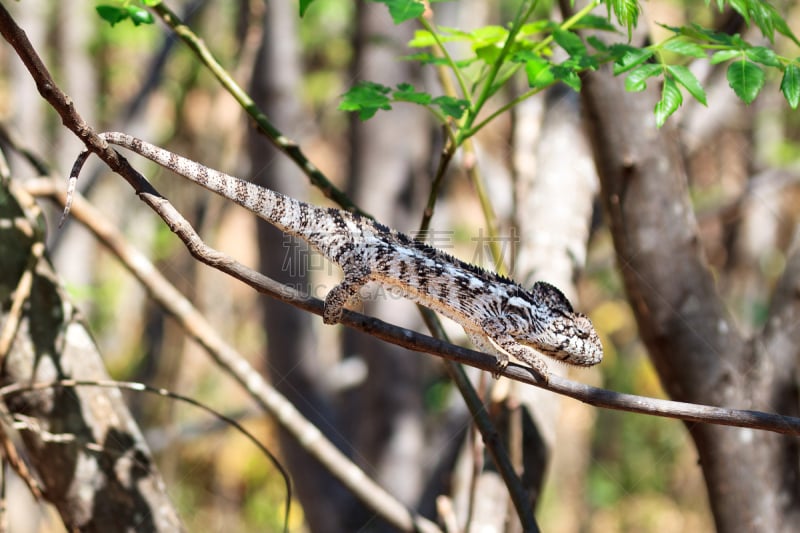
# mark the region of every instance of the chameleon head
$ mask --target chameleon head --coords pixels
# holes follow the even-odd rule
[[[533,347],[544,354],[569,364],[581,366],[590,366],[600,363],[603,357],[603,348],[598,335],[588,317],[579,313],[572,313],[568,316],[564,315],[556,316],[543,325],[546,326],[534,336]]]
[[[603,347],[598,335],[589,318],[583,314],[574,312],[567,298],[556,288],[544,282],[537,282],[532,289],[534,301],[538,303],[535,323],[539,326],[525,341],[529,342],[533,348],[542,353],[568,364],[583,366],[590,366],[600,363],[603,357]]]

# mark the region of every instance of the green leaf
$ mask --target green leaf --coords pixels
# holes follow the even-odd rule
[[[745,50],[745,53],[750,60],[755,62],[774,67],[780,67],[782,66],[774,51],[768,48],[759,46],[756,46]]]
[[[585,39],[589,44],[597,50],[601,52],[605,52],[609,50],[609,47],[601,40],[595,36],[589,36]]]
[[[109,5],[98,5],[95,9],[99,16],[113,27],[117,23],[129,18],[129,13],[125,8]]]
[[[535,53],[530,50],[524,49],[516,51],[512,54],[509,59],[514,62],[519,63],[524,63],[528,61],[528,60],[541,58],[541,55]]]
[[[443,36],[447,36],[447,40],[458,41],[467,41],[471,42],[473,38],[471,34],[457,28],[440,25],[437,29],[440,36],[440,40]]]
[[[663,28],[668,30],[673,33],[677,35],[681,35],[687,27],[679,26],[673,26],[663,23],[656,22],[657,25]]]
[[[408,20],[416,18],[420,16],[424,13],[425,8],[423,4],[415,0],[369,0],[371,1],[385,4],[388,8],[393,21],[396,25]]]
[[[299,3],[299,16],[302,18],[306,12],[308,8],[314,0],[300,0]]]
[[[379,110],[391,110],[390,99],[386,95],[390,92],[390,88],[373,82],[363,81],[354,86],[342,96],[342,100],[337,109],[345,111],[357,111],[360,120],[364,121],[372,117]]]
[[[598,15],[586,14],[578,22],[573,25],[571,29],[575,30],[580,29],[590,29],[617,32],[616,27],[610,23],[606,17],[596,16]]]
[[[636,26],[640,10],[637,0],[609,0],[607,4],[609,15],[609,19],[612,10],[619,24],[626,26],[630,38],[632,27]]]
[[[409,41],[408,46],[414,48],[422,48],[435,46],[437,44],[435,39],[433,35],[429,31],[425,30],[416,30],[413,39]]]
[[[705,41],[710,41],[713,43],[731,46],[734,41],[734,36],[720,32],[715,32],[693,22],[691,25],[678,28],[681,34],[693,39]]]
[[[499,58],[502,51],[500,47],[494,44],[483,46],[477,47],[473,50],[478,58],[488,64],[492,64],[496,62]]]
[[[797,36],[792,32],[787,23],[786,20],[777,13],[776,12],[773,20],[776,30],[783,35],[789,38],[798,46],[800,46],[800,40],[798,40]]]
[[[552,67],[552,72],[555,78],[556,79],[564,83],[578,93],[581,89],[582,84],[578,73],[572,68],[563,65],[556,65]]]
[[[558,27],[555,23],[549,20],[543,19],[524,24],[519,30],[518,35],[527,37],[533,35],[549,30],[551,31]]]
[[[675,79],[682,86],[699,102],[705,106],[707,106],[707,101],[706,94],[696,77],[687,67],[680,65],[672,65],[667,66],[667,70]]]
[[[742,38],[740,34],[735,34],[730,37],[730,45],[733,47],[741,50],[742,49],[749,47],[749,44]]]
[[[664,43],[663,48],[672,52],[682,55],[698,58],[706,58],[706,53],[702,47],[684,37],[679,37],[677,38],[669,39]]]
[[[571,56],[585,56],[587,52],[586,48],[581,39],[578,35],[572,32],[558,29],[553,32],[553,39]]]
[[[426,105],[430,103],[432,99],[431,95],[425,92],[416,91],[412,84],[402,83],[397,85],[397,89],[393,94],[393,99],[396,101],[401,101],[414,103],[422,105]]]
[[[525,69],[528,81],[530,87],[535,88],[547,87],[551,85],[555,82],[555,77],[552,70],[552,65],[549,61],[537,56],[532,56],[525,64]]]
[[[729,84],[739,98],[747,104],[750,104],[756,97],[764,85],[765,77],[764,71],[752,62],[743,59],[738,61],[731,63],[727,71],[727,77]]]
[[[154,23],[154,19],[151,13],[144,8],[134,5],[124,5],[120,7],[102,4],[95,8],[100,17],[109,23],[112,27],[116,24],[129,18],[136,27],[142,24],[150,24]]]
[[[561,64],[572,68],[577,71],[581,71],[589,69],[592,70],[596,70],[599,66],[596,55],[587,55],[583,56],[578,56],[570,58]]]
[[[498,60],[504,45],[508,36],[508,30],[500,26],[493,25],[478,28],[471,32],[467,33],[460,30],[453,30],[454,35],[461,40],[465,38],[470,42],[473,50],[478,58],[488,64],[493,64]]]
[[[800,68],[795,64],[790,64],[785,67],[783,78],[781,82],[780,89],[792,109],[797,109],[800,98]]]
[[[646,80],[662,72],[664,68],[659,64],[646,64],[640,66],[635,69],[631,70],[625,81],[625,87],[628,92],[642,92],[646,87]]]
[[[785,19],[777,9],[768,2],[761,0],[729,0],[731,7],[744,17],[746,23],[749,25],[751,20],[758,26],[764,36],[774,43],[774,33],[776,30],[780,33],[789,38],[800,47],[800,42],[790,29]]]
[[[610,51],[615,61],[613,71],[615,75],[628,71],[640,65],[649,59],[653,54],[653,50],[638,48],[623,44],[615,44],[610,47]]]
[[[472,42],[473,49],[491,45],[500,46],[505,42],[508,36],[508,30],[507,30],[501,26],[493,25],[476,28],[475,30],[466,34]]]
[[[682,96],[680,91],[675,82],[672,78],[666,78],[662,90],[662,97],[655,107],[655,114],[657,127],[662,127],[668,117],[672,115],[680,106],[682,102]]]
[[[137,6],[130,5],[126,7],[129,17],[136,27],[142,24],[154,24],[154,19],[151,13],[145,9]]]
[[[432,103],[440,107],[441,110],[447,115],[457,120],[461,118],[468,107],[470,103],[465,100],[447,96],[440,96],[433,99]]]
[[[744,19],[746,24],[749,25],[750,23],[750,19],[748,7],[748,0],[729,0],[730,6],[741,15]]]
[[[736,57],[741,56],[742,52],[738,50],[723,50],[717,52],[713,54],[710,60],[711,65],[718,64],[729,60]]]

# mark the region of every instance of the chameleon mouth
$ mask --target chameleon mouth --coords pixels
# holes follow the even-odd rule
[[[586,367],[595,365],[601,362],[603,358],[603,349],[598,339],[595,343],[594,339],[585,339],[584,343],[589,345],[593,348],[588,351],[585,345],[578,348],[571,346],[569,342],[562,343],[561,345],[550,347],[540,345],[535,347],[535,349],[550,357],[558,360],[569,365]]]

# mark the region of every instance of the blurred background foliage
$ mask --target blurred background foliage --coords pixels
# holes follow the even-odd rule
[[[96,16],[92,2],[25,1],[12,8],[52,71],[96,129],[121,129],[199,160],[207,165],[243,176],[250,170],[240,156],[248,121],[230,97],[187,49],[159,24],[135,27],[128,22],[111,27]],[[538,514],[544,532],[634,532],[707,531],[713,528],[695,452],[681,421],[588,408],[566,399],[559,420],[559,447],[569,447],[574,432],[591,435],[584,475],[548,478]],[[281,452],[274,427],[233,383],[226,379],[146,296],[102,248],[90,245],[77,227],[51,231],[56,263],[85,312],[113,377],[170,388],[239,418],[273,450]],[[126,393],[156,454],[173,498],[190,531],[278,531],[282,522],[283,483],[267,460],[239,435],[195,410],[165,400]],[[719,211],[732,209],[743,183],[754,168],[797,168],[800,115],[787,112],[776,88],[770,90],[719,136],[690,150],[691,189],[712,267],[722,276],[729,252]],[[208,316],[219,332],[262,369],[265,342],[257,294],[214,271],[196,267],[173,235],[142,206],[124,185],[95,163],[82,179],[94,179],[93,202],[107,213]],[[337,109],[340,95],[360,77],[351,67],[357,4],[346,0],[317,0],[297,27],[304,71],[298,99],[309,119],[301,124],[281,124],[330,178],[345,187],[350,117]],[[665,397],[641,343],[616,270],[610,235],[598,221],[591,236],[586,274],[579,283],[580,307],[587,311],[602,336],[607,355],[599,370],[576,372],[573,377],[614,390],[655,397]],[[260,37],[262,12],[269,6],[259,1],[213,2],[197,0],[171,3],[241,85],[246,86]],[[254,218],[146,163],[135,163],[196,226],[210,244],[255,267]],[[0,47],[0,118],[12,125],[65,176],[79,147],[32,93],[31,80],[22,74],[7,47]],[[482,218],[467,186],[457,183],[447,189],[444,209],[457,238],[456,249],[468,249]],[[743,287],[729,292],[729,307],[745,330],[757,328],[763,320],[765,301],[734,274],[726,273],[725,282]],[[650,0],[646,5],[650,17],[673,24],[691,20],[709,24],[708,12],[696,2]],[[497,23],[499,11],[512,9],[511,1],[473,0],[448,5],[456,20],[481,21],[465,14],[480,9],[484,23]],[[435,372],[426,390],[425,405],[434,420],[452,401],[450,384]],[[508,121],[501,121],[478,138],[502,162],[508,149]],[[781,272],[785,260],[778,246],[767,246],[756,257],[769,286]],[[797,186],[775,199],[781,227],[792,225],[797,209]],[[12,524],[12,531],[59,531],[60,525],[50,511],[39,509],[40,522]],[[799,27],[797,3],[785,3],[790,26]],[[295,501],[292,531],[304,531],[302,510]],[[321,195],[311,190],[311,201],[321,203]],[[12,515],[21,515],[12,498]],[[405,113],[399,104],[392,113]]]

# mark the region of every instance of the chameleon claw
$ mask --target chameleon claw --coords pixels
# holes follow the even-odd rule
[[[326,305],[323,311],[323,323],[327,325],[331,325],[339,323],[343,314],[341,309],[329,311]]]
[[[502,373],[507,367],[509,363],[509,360],[507,356],[498,356],[496,363],[496,368],[493,374],[493,379],[498,379],[501,377]]]

